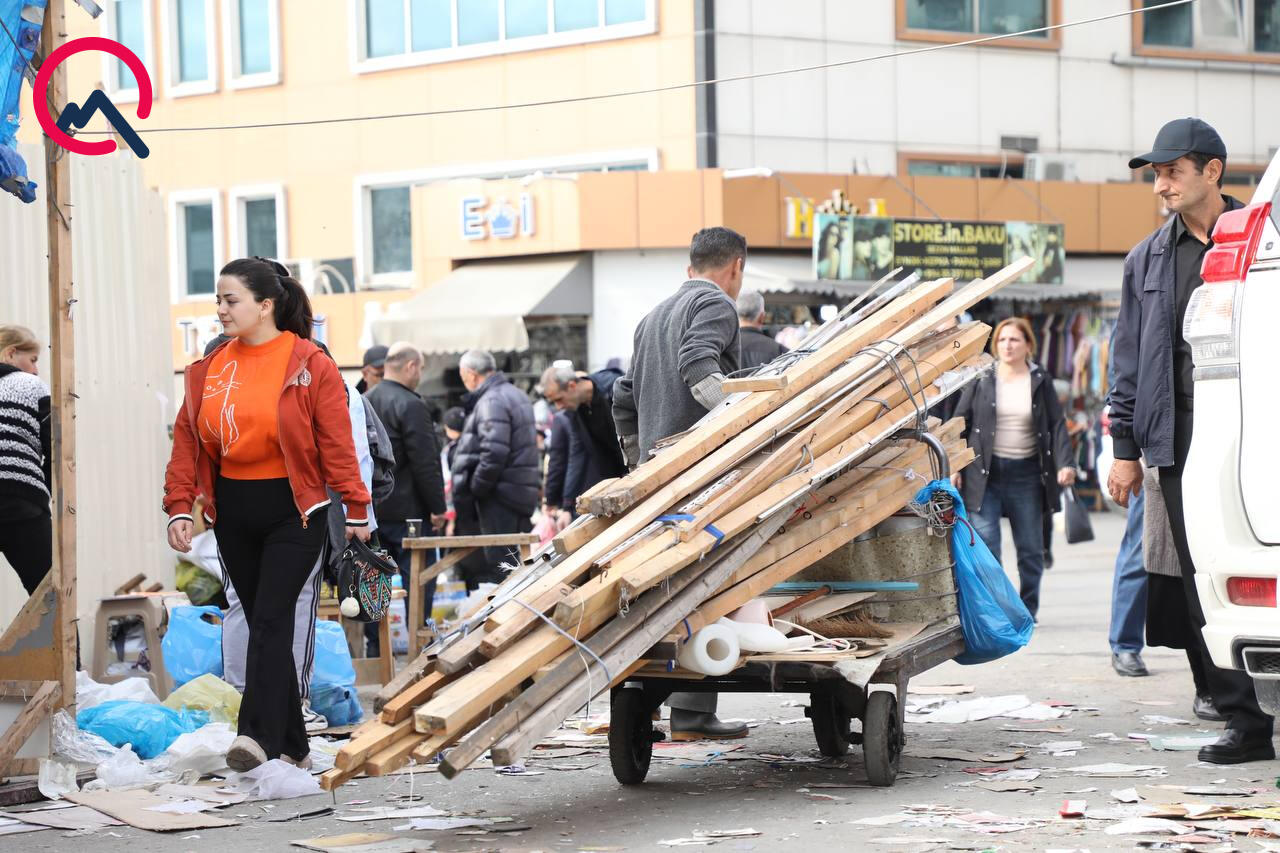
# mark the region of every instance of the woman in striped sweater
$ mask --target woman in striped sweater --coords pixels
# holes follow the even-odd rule
[[[50,505],[50,390],[36,373],[41,347],[31,330],[17,325],[0,325],[0,551],[15,570],[29,596],[49,571],[52,561],[52,535]]]

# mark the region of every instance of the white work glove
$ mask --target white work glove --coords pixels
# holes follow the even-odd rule
[[[713,409],[726,399],[727,395],[722,391],[722,384],[725,379],[724,374],[717,372],[713,372],[694,385],[690,390],[696,401],[708,410]]]
[[[631,435],[620,435],[618,439],[624,455],[624,460],[629,470],[637,467],[640,462],[640,458],[641,454],[638,435],[633,434]]]

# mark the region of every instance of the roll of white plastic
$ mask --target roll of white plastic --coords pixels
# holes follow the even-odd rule
[[[756,623],[747,623],[726,619],[721,619],[715,624],[720,624],[734,631],[737,636],[739,646],[742,651],[769,653],[783,651],[787,646],[787,636],[780,631],[770,626]]]
[[[681,649],[677,657],[678,663],[686,669],[706,675],[713,676],[725,675],[733,669],[740,655],[740,648],[736,633],[729,627],[716,623],[705,627],[696,632]]]

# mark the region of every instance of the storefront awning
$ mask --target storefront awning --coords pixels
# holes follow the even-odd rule
[[[390,306],[386,315],[371,324],[374,342],[386,345],[405,340],[428,354],[464,352],[473,348],[496,352],[525,351],[530,345],[524,317],[592,314],[592,275],[590,254],[564,256],[485,261],[465,264],[412,298]]]

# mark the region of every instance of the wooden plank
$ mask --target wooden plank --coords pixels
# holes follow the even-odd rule
[[[413,721],[407,718],[395,724],[377,723],[369,732],[353,737],[339,749],[335,757],[335,767],[342,770],[358,769],[371,757],[414,732]]]
[[[46,222],[48,253],[48,301],[50,336],[50,418],[52,491],[52,561],[50,573],[56,602],[53,643],[58,671],[53,675],[60,683],[60,700],[74,711],[78,636],[74,625],[78,616],[76,592],[77,553],[76,404],[74,309],[77,300],[73,284],[72,225],[74,210],[71,188],[71,157],[49,136],[44,137]],[[68,29],[65,17],[66,0],[48,0],[40,40],[41,56],[48,57],[65,42]],[[67,101],[67,63],[61,63],[52,71],[47,94],[59,115]]]
[[[426,736],[410,730],[408,735],[398,740],[372,756],[364,765],[364,772],[370,776],[381,776],[398,769],[406,763],[414,749],[425,740]]]
[[[428,737],[413,750],[412,757],[420,763],[427,763],[433,760],[442,751],[457,741],[459,735],[435,734]]]
[[[441,672],[433,672],[406,689],[385,704],[379,713],[379,719],[384,723],[390,725],[398,724],[409,719],[416,707],[424,703],[440,688],[451,680],[447,675]]]
[[[572,553],[605,530],[612,523],[613,519],[591,515],[579,516],[579,521],[556,536],[552,541],[556,553],[566,556]]]
[[[427,537],[405,538],[402,546],[407,549],[495,547],[500,546],[537,545],[540,540],[538,536],[530,533],[521,533],[517,534],[502,534],[488,535]]]
[[[478,549],[471,547],[464,548],[454,548],[433,563],[419,568],[416,573],[416,583],[418,588],[424,587],[433,579],[437,577],[445,571],[460,563]],[[414,551],[414,560],[421,556],[425,564],[425,550]]]
[[[117,596],[122,596],[128,594],[141,586],[147,576],[143,573],[138,573],[133,576],[115,589],[113,594]]]
[[[441,672],[450,674],[459,672],[481,659],[480,646],[483,639],[483,630],[478,628],[451,644],[440,652],[436,665]]]
[[[41,759],[34,757],[29,758],[14,758],[10,760],[7,766],[0,767],[0,781],[25,776],[38,776]]]
[[[727,379],[722,382],[721,389],[724,394],[743,392],[782,391],[788,386],[788,377],[784,374],[770,376],[746,377]]]
[[[426,550],[415,550],[410,553],[410,568],[408,580],[408,588],[410,594],[406,603],[406,618],[409,630],[408,655],[416,659],[421,653],[423,646],[418,630],[425,622],[424,608],[425,604],[422,589],[422,577],[426,570]],[[396,681],[393,677],[387,684]]]
[[[59,650],[56,644],[56,622],[59,617],[57,593],[54,583],[54,573],[50,572],[45,576],[0,637],[0,679],[26,680],[42,682],[59,676],[60,659]]]
[[[374,712],[378,713],[393,699],[401,692],[434,670],[436,653],[434,649],[420,653],[389,681],[382,688],[374,698]]]
[[[57,681],[46,681],[27,702],[14,720],[0,737],[0,768],[9,764],[43,719],[51,714],[62,698],[61,684]]]

